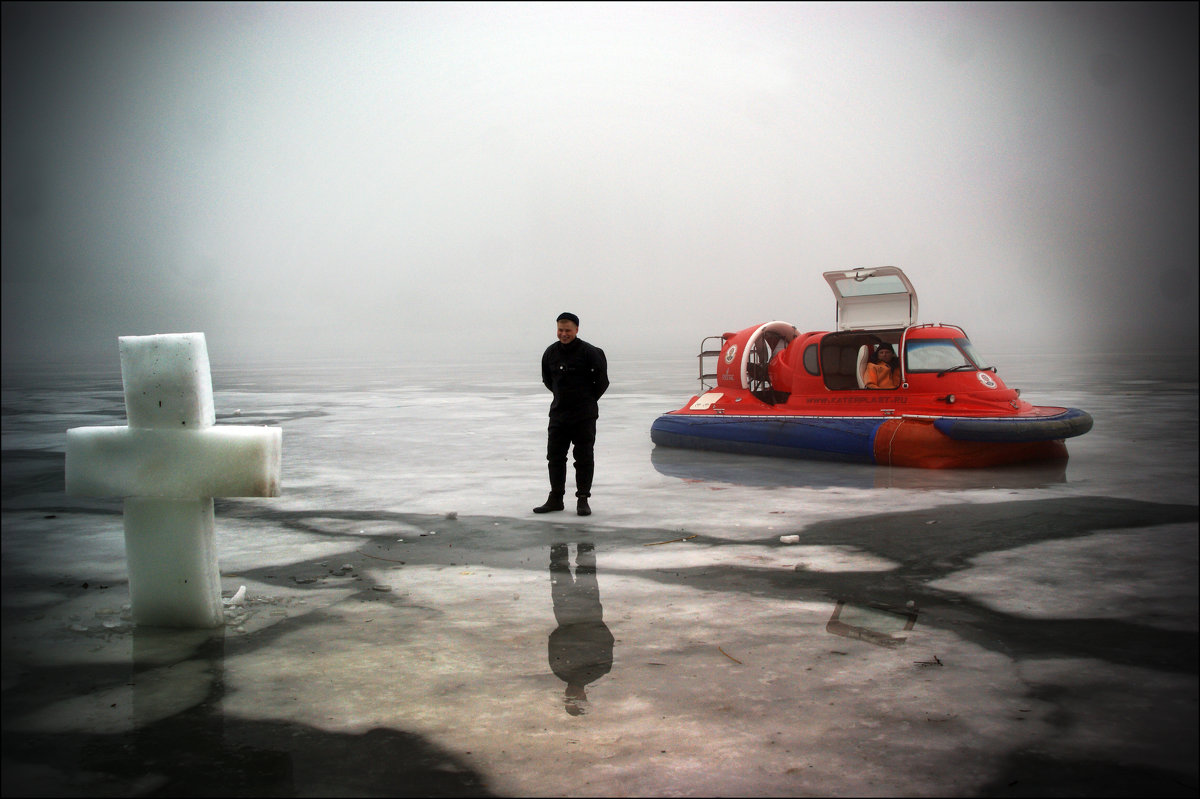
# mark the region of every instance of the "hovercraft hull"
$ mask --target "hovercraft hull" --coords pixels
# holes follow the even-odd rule
[[[651,426],[651,439],[657,445],[743,454],[926,468],[964,468],[996,466],[1022,462],[1068,458],[1064,438],[1083,434],[1092,427],[1092,418],[1082,410],[1067,408],[1056,414],[1035,417],[971,418],[805,416],[789,414],[753,415],[693,414],[679,411],[661,415]]]

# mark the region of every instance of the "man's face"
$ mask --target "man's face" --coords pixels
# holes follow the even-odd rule
[[[557,322],[557,336],[559,341],[565,345],[570,343],[575,340],[578,330],[578,326],[569,320],[562,320]]]

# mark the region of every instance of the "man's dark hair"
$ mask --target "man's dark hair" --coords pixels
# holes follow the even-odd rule
[[[556,321],[570,321],[578,327],[579,323],[579,318],[574,313],[564,312],[557,317]]]

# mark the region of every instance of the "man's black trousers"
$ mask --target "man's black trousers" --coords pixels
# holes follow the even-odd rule
[[[594,472],[594,445],[596,433],[596,418],[572,419],[551,417],[548,429],[547,458],[551,492],[563,495],[566,489],[567,463],[568,450],[573,446],[577,498],[589,498]]]

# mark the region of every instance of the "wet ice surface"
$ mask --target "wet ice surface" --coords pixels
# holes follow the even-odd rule
[[[284,431],[282,497],[217,501],[216,523],[224,594],[247,588],[219,635],[135,630],[129,625],[119,502],[70,500],[62,495],[62,447],[67,427],[125,423],[119,375],[4,378],[4,793],[37,783],[73,793],[185,792],[184,785],[245,793],[391,793],[411,784],[419,793],[559,795],[665,794],[848,795],[1038,793],[1192,794],[1196,784],[1197,390],[1178,360],[1156,362],[992,355],[1004,379],[1032,402],[1082,407],[1096,418],[1094,431],[1070,442],[1068,464],[949,473],[654,450],[649,423],[695,392],[694,360],[613,361],[613,385],[601,404],[592,517],[528,512],[545,498],[544,435],[548,397],[529,363],[498,363],[450,374],[446,367],[213,369],[218,424],[280,425]],[[613,636],[611,668],[572,699],[547,658],[556,619],[550,558],[555,543],[567,543],[576,581],[579,543],[593,544],[600,619]],[[830,624],[840,601],[847,620],[915,613],[902,644],[886,645],[870,630]],[[602,658],[592,637],[567,631],[579,658]]]

